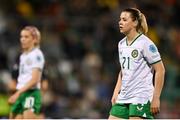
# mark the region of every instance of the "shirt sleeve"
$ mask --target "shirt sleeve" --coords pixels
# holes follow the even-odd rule
[[[32,68],[40,68],[38,69],[43,70],[44,66],[44,56],[41,54],[35,54],[33,57],[33,63]]]
[[[148,63],[149,65],[150,63],[150,65],[158,62],[161,61],[161,57],[159,52],[158,51],[157,47],[156,46],[152,41],[148,40],[147,40],[144,45],[143,52],[143,54]]]

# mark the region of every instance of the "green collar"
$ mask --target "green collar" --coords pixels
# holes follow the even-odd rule
[[[127,38],[126,39],[126,45],[129,46],[131,46],[136,40],[137,39],[142,35],[142,33],[138,35],[137,34],[137,38],[136,36],[135,39],[128,45]]]

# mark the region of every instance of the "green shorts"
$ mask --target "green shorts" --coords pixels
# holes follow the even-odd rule
[[[120,118],[128,119],[130,117],[138,117],[150,119],[153,119],[153,117],[150,111],[150,102],[146,103],[148,104],[120,104],[118,103],[113,105],[110,111],[110,115]]]
[[[41,104],[41,95],[40,90],[36,89],[34,90],[29,90],[21,94],[14,104],[13,104],[11,108],[11,112],[17,114],[21,114],[26,110],[28,109],[33,110],[31,111],[37,114],[39,114],[42,102]]]

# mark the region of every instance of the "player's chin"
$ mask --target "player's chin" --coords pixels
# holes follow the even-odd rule
[[[118,30],[122,33],[123,33],[123,30],[121,29]]]
[[[120,29],[120,33],[121,33],[125,34],[126,32],[122,29]]]
[[[26,49],[27,48],[26,45],[21,45],[22,50],[23,49]]]

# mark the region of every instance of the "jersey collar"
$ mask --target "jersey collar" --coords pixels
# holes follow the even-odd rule
[[[129,46],[131,46],[142,34],[143,33],[140,34],[128,45],[127,38],[126,36],[126,45]]]

